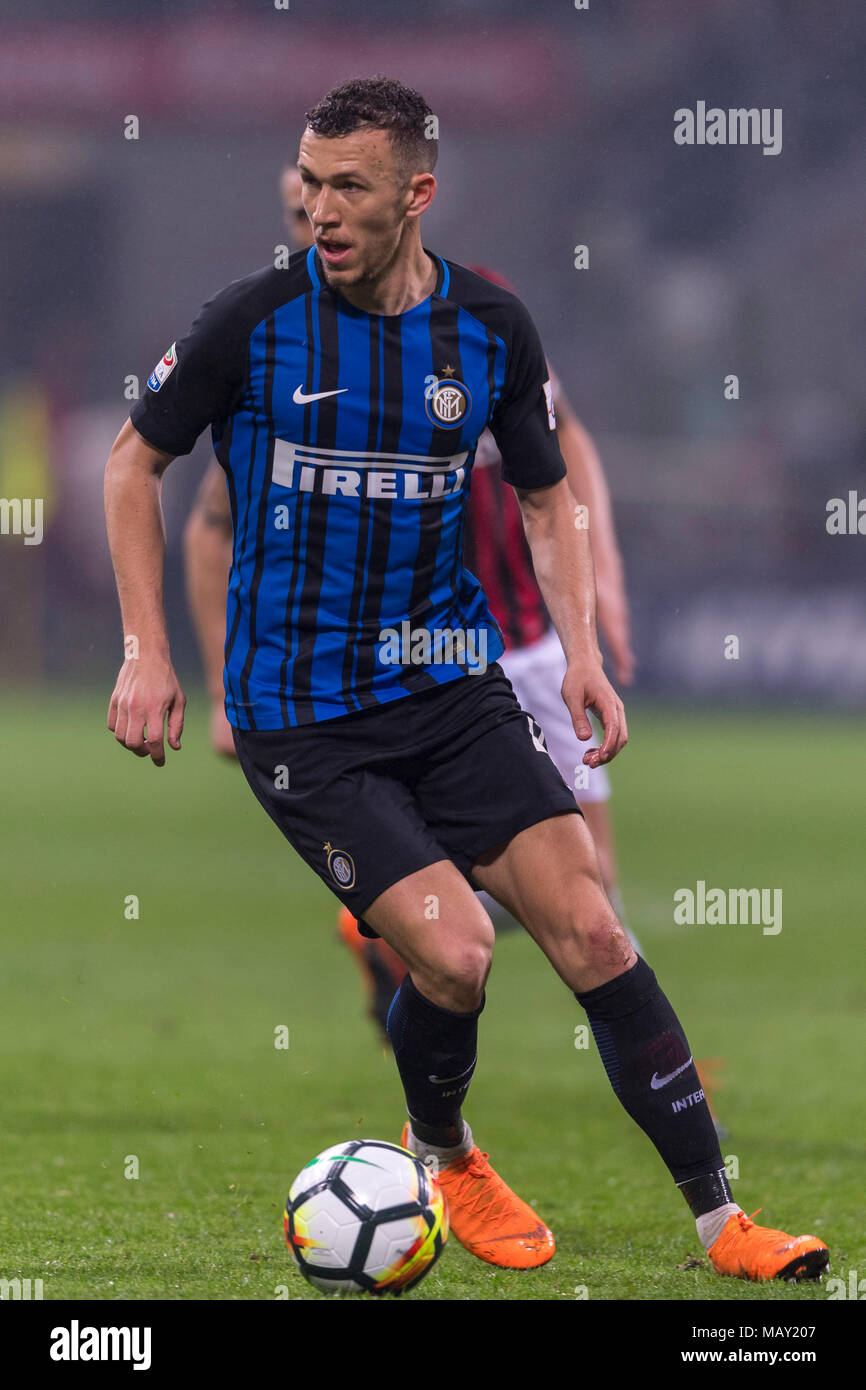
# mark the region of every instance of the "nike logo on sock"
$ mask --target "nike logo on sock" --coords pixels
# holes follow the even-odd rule
[[[473,1070],[477,1060],[477,1055],[471,1064],[461,1073],[455,1076],[447,1078],[442,1078],[432,1075],[428,1075],[428,1079],[431,1083],[438,1084],[447,1084],[451,1082],[455,1082],[460,1080]]]
[[[650,1082],[651,1088],[655,1090],[661,1088],[683,1072],[693,1063],[691,1055],[688,1060],[678,1068],[670,1073],[663,1077],[659,1077],[658,1073],[654,1073]]]

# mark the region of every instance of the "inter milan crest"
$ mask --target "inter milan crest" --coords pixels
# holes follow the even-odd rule
[[[341,888],[346,889],[353,887],[355,880],[355,868],[353,859],[347,852],[333,848],[329,843],[325,843],[323,847],[327,854],[327,867],[333,879]]]
[[[450,375],[454,368],[446,366],[441,377],[436,379],[425,393],[425,408],[428,416],[435,425],[447,429],[458,428],[466,418],[471,408],[471,398],[468,388]]]

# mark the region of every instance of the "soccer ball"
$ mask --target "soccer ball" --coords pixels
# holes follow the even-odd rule
[[[303,1275],[317,1288],[328,1293],[341,1292],[398,1293],[417,1284],[434,1265],[449,1234],[446,1200],[433,1173],[409,1151],[386,1141],[356,1140],[326,1149],[303,1168],[291,1186],[284,1219],[285,1238]]]

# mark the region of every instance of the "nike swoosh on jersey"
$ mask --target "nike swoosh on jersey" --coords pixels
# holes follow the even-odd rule
[[[693,1058],[690,1056],[688,1060],[681,1066],[667,1075],[660,1078],[657,1073],[654,1073],[650,1083],[652,1089],[660,1089],[684,1071],[691,1065]]]
[[[311,403],[346,391],[350,388],[341,388],[337,390],[331,390],[323,392],[308,394],[304,394],[302,386],[299,385],[295,390],[292,398],[294,403],[299,404]]]

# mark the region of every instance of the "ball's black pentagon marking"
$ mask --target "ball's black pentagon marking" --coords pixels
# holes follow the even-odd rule
[[[375,1228],[376,1226],[400,1219],[427,1215],[423,1206],[419,1202],[412,1202],[387,1208],[380,1212],[372,1213],[369,1220],[371,1227]]]
[[[374,1214],[368,1206],[357,1198],[353,1191],[341,1178],[337,1178],[330,1186],[331,1190],[346,1207],[363,1222],[370,1221]]]
[[[287,1199],[287,1205],[286,1210],[290,1212],[294,1212],[308,1199],[329,1188],[330,1184],[325,1180],[306,1189],[294,1199]]]

